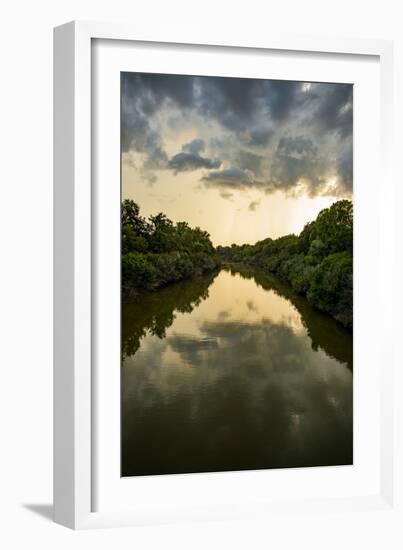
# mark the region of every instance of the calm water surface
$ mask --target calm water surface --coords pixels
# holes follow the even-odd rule
[[[176,284],[143,296],[136,303],[122,306],[122,476],[233,470],[351,464],[353,455],[352,399],[353,395],[352,356],[352,335],[332,319],[313,310],[302,297],[297,296],[276,280],[257,272],[232,267],[197,279]]]

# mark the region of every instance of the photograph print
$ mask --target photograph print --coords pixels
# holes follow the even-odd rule
[[[353,88],[351,84],[122,72],[121,85],[121,476],[134,476],[351,465],[353,461]]]

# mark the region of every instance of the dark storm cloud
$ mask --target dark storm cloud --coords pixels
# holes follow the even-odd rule
[[[232,130],[237,130],[246,129],[255,119],[257,112],[257,104],[263,98],[264,81],[256,80],[251,80],[236,78],[232,79],[226,78],[203,78],[199,77],[197,81],[198,99],[198,107],[204,116],[216,119],[226,127]]]
[[[204,151],[206,146],[204,140],[198,138],[193,140],[189,143],[183,145],[182,148],[183,151],[188,152],[195,154],[199,154]]]
[[[169,99],[176,103],[182,107],[190,107],[193,105],[194,93],[194,77],[184,77],[175,75],[171,75],[136,73],[122,73],[122,93],[123,97],[130,100],[135,103],[139,110],[144,114],[149,116],[155,113],[161,106],[165,99]]]
[[[183,78],[172,75],[144,74],[134,73],[122,73],[121,84],[122,101],[121,106],[121,142],[123,151],[133,150],[148,154],[147,169],[158,169],[166,165],[168,159],[163,147],[162,139],[158,132],[152,129],[149,120],[161,107],[166,100],[171,100],[182,108],[191,106],[193,99],[193,78]]]
[[[297,82],[251,79],[122,73],[122,123],[121,128],[122,152],[133,151],[145,154],[143,166],[137,168],[145,179],[155,180],[154,170],[169,169],[179,172],[203,169],[210,171],[202,177],[203,184],[209,187],[243,190],[257,188],[269,193],[279,190],[292,194],[301,181],[311,196],[330,192],[335,195],[350,194],[352,190],[352,138],[353,88],[347,84],[311,84]],[[209,147],[201,137],[183,145],[182,150],[169,159],[164,144],[164,128],[181,131],[182,125],[188,124],[204,125],[204,135]],[[329,191],[329,178],[336,182]]]
[[[252,173],[248,170],[244,170],[234,167],[218,171],[210,172],[202,177],[202,180],[207,187],[211,187],[235,189],[245,189],[249,188],[262,187],[262,183],[255,180]]]
[[[292,115],[292,113],[296,107],[301,101],[301,83],[297,82],[283,81],[276,81],[267,81],[267,100],[271,115],[275,122],[280,122]]]
[[[263,156],[252,153],[244,150],[240,150],[238,154],[235,157],[235,161],[239,167],[244,170],[248,170],[253,172],[255,174],[260,174],[262,170],[264,161],[265,160]]]
[[[250,131],[246,141],[247,145],[254,147],[266,147],[271,141],[275,133],[273,129],[274,128],[264,127],[256,128]]]
[[[310,196],[320,194],[326,191],[327,178],[331,172],[331,165],[327,162],[318,153],[318,149],[311,139],[304,136],[285,136],[280,139],[270,167],[270,176],[267,185],[266,192],[271,192],[279,189],[289,193],[293,193],[300,182],[304,184],[306,190]]]
[[[219,168],[221,164],[220,160],[206,158],[194,153],[180,152],[170,159],[168,163],[168,167],[174,170],[176,173],[186,171],[191,171],[196,170],[201,168],[210,169],[214,169]]]
[[[274,152],[266,170],[264,158],[250,153],[241,152],[238,156],[238,165],[243,168],[236,167],[210,172],[202,178],[204,185],[220,189],[247,190],[260,189],[266,193],[270,193],[280,190],[291,195],[296,192],[298,184],[302,184],[307,193],[311,196],[328,192],[327,185],[328,176],[332,174],[332,166],[318,154],[318,149],[310,139],[302,136],[291,137],[287,136],[281,138]],[[248,209],[253,210],[258,206],[258,201],[253,201]],[[348,162],[345,158],[345,172],[348,172]],[[341,181],[339,185],[344,185],[344,192],[349,189]]]
[[[321,158],[309,157],[298,157],[286,155],[280,153],[276,154],[271,165],[270,178],[267,183],[266,192],[271,192],[281,190],[290,193],[296,190],[297,185],[301,182],[303,183],[310,196],[321,194],[325,191],[329,170],[325,162]]]
[[[352,134],[353,98],[353,89],[352,85],[346,84],[334,84],[332,85],[321,85],[321,91],[314,114],[317,120],[318,127],[323,131],[332,131],[337,132],[342,138]]]
[[[201,168],[210,169],[218,169],[221,165],[221,161],[217,159],[211,159],[206,157],[202,157],[200,153],[205,150],[205,142],[201,139],[194,139],[189,143],[182,145],[182,151],[171,158],[168,163],[168,168],[173,169],[176,173],[186,171],[193,171]]]
[[[168,157],[165,151],[163,150],[159,136],[155,132],[150,130],[148,134],[148,138],[145,144],[144,150],[148,153],[148,157],[144,164],[145,168],[152,170],[162,169],[166,167],[168,161]]]
[[[277,123],[283,121],[292,114],[295,107],[299,105],[303,96],[300,82],[273,81],[258,79],[226,78],[206,78],[198,77],[195,88],[198,92],[199,107],[204,115],[218,119],[223,125],[232,130],[250,130],[250,125],[261,123],[261,117],[270,118]],[[250,140],[258,145],[269,142],[272,135],[268,128],[252,130]]]
[[[244,190],[260,189],[266,193],[271,193],[279,191],[292,195],[300,193],[304,190],[309,196],[326,195],[341,196],[351,194],[352,190],[352,144],[348,143],[344,148],[339,149],[340,154],[336,159],[320,154],[319,147],[307,136],[284,136],[280,138],[276,148],[268,158],[241,150],[236,157],[236,163],[233,167],[219,171],[211,172],[202,178],[205,185],[211,187]],[[255,205],[251,203],[252,209]]]
[[[282,137],[279,142],[277,148],[278,152],[284,155],[298,155],[306,157],[315,157],[318,152],[318,148],[313,144],[312,140],[303,136],[289,137]]]
[[[341,156],[337,159],[337,171],[340,179],[339,184],[340,184],[341,192],[346,191],[347,193],[351,193],[353,188],[353,154],[352,143],[351,146],[346,148],[346,150],[342,152]]]
[[[152,185],[157,179],[153,171],[166,167],[168,161],[168,157],[163,147],[163,143],[160,133],[151,128],[149,121],[150,114],[153,112],[152,105],[154,105],[154,112],[157,107],[157,102],[155,96],[150,92],[146,91],[144,80],[141,75],[134,74],[122,73],[121,86],[122,93],[121,102],[121,147],[123,153],[133,151],[146,154],[145,161],[139,170],[142,177],[148,184]],[[129,155],[123,158],[125,163],[133,165],[133,160]]]

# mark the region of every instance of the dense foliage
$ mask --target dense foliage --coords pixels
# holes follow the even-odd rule
[[[191,228],[185,221],[175,224],[162,213],[151,217],[147,220],[140,215],[139,205],[130,200],[126,200],[122,203],[121,212],[122,236],[122,295],[124,300],[129,300],[142,291],[155,289],[170,283],[206,272],[215,269],[219,264],[219,259],[214,249],[208,233],[198,228]]]
[[[310,304],[322,311],[327,312],[346,327],[352,327],[353,315],[353,206],[351,201],[342,200],[335,203],[329,208],[322,210],[315,221],[306,224],[300,235],[288,235],[275,239],[268,238],[251,245],[232,245],[228,247],[218,247],[217,250],[223,261],[240,263],[257,266],[267,272],[272,273],[291,284],[295,291],[306,296]]]

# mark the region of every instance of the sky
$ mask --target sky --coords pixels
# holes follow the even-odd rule
[[[141,214],[146,217],[162,212],[175,222],[184,221],[208,231],[215,246],[255,242],[268,237],[276,238],[289,233],[298,234],[307,222],[313,220],[322,209],[343,198],[352,198],[353,174],[353,92],[351,84],[338,84],[196,76],[135,73],[121,73],[121,88],[122,199],[132,199],[139,204]]]

